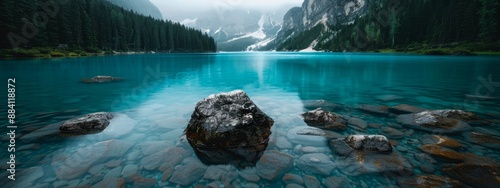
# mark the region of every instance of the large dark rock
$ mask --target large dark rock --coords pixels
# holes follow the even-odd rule
[[[438,161],[455,163],[459,163],[465,161],[466,157],[467,156],[463,154],[450,149],[445,148],[438,145],[430,144],[420,147],[420,150],[428,154]]]
[[[187,139],[202,162],[212,164],[225,164],[229,163],[240,164],[246,163],[253,164],[258,160],[267,146],[271,132],[271,127],[274,122],[271,118],[262,112],[250,99],[245,92],[238,90],[227,93],[221,93],[216,95],[212,95],[198,102],[185,131]]]
[[[474,114],[469,112],[465,112],[460,110],[436,110],[432,111],[424,111],[419,113],[411,114],[399,115],[397,118],[398,123],[402,124],[407,127],[420,130],[427,131],[435,133],[439,133],[446,134],[457,133],[471,130],[471,126],[464,121],[474,120],[479,118]]]
[[[85,116],[70,120],[67,121],[62,123],[59,128],[60,132],[64,133],[77,134],[82,134],[102,131],[103,130],[109,125],[110,121],[115,116],[111,113],[107,112],[96,112],[98,113],[94,113],[86,115]]]
[[[392,146],[385,136],[377,135],[353,135],[345,138],[333,139],[329,141],[330,147],[334,154],[340,155],[337,160],[339,167],[345,174],[354,176],[373,173],[387,173],[385,172],[395,173],[404,176],[411,175],[413,172],[413,167],[410,161],[398,153],[396,152],[392,152]]]
[[[304,113],[302,115],[306,124],[310,126],[319,128],[324,129],[337,131],[338,130],[345,130],[346,128],[346,122],[343,118],[338,115],[324,110],[320,108],[318,108],[318,109]]]
[[[474,187],[487,188],[496,188],[500,187],[500,166],[496,165],[480,164],[466,164],[462,163],[457,165],[453,167],[443,169],[443,172],[447,175],[451,177],[459,180],[469,185]]]

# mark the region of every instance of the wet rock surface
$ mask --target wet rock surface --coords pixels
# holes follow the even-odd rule
[[[433,111],[425,111],[418,113],[412,114],[400,115],[397,117],[397,121],[407,127],[415,129],[437,133],[447,134],[464,132],[471,130],[471,126],[463,121],[478,119],[476,115],[472,113],[459,110],[435,110]]]
[[[346,129],[346,122],[343,118],[338,115],[324,110],[320,108],[315,110],[307,112],[302,114],[305,123],[310,126],[322,129],[337,131]]]
[[[268,140],[271,133],[271,127],[274,122],[271,118],[262,112],[250,99],[245,92],[238,90],[231,92],[212,95],[204,99],[197,103],[185,132],[190,145],[194,148],[196,153],[204,163],[224,164],[229,161],[238,163],[240,161],[251,163],[255,163],[259,158],[267,146]]]
[[[342,107],[341,105],[332,103],[325,100],[304,100],[306,101],[302,101],[304,108],[311,110],[318,109],[316,108],[321,108],[328,111],[332,111],[338,109]]]
[[[74,134],[83,134],[97,132],[102,131],[110,124],[110,120],[114,118],[114,114],[107,112],[96,112],[98,113],[94,113],[90,114],[74,119],[64,122],[60,125],[59,129],[61,133]]]

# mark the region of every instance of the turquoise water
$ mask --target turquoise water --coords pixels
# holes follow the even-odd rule
[[[394,106],[400,104],[407,104],[429,109],[461,109],[474,112],[494,123],[482,129],[495,134],[499,133],[500,105],[500,84],[486,81],[500,82],[500,57],[454,57],[383,54],[317,53],[221,53],[217,54],[155,54],[53,59],[19,60],[0,60],[0,78],[5,81],[9,78],[16,78],[16,148],[16,185],[23,187],[31,184],[43,187],[60,187],[93,185],[104,180],[115,178],[126,178],[126,186],[137,186],[139,181],[121,173],[126,168],[158,187],[176,185],[169,180],[162,180],[165,172],[157,169],[149,170],[145,166],[145,158],[175,146],[182,147],[189,151],[189,156],[177,165],[176,172],[189,163],[195,163],[197,159],[181,135],[197,102],[211,94],[241,89],[266,113],[274,119],[273,133],[267,150],[276,150],[290,155],[297,161],[304,153],[297,149],[308,145],[286,137],[290,129],[307,125],[300,120],[300,114],[306,111],[302,101],[320,99],[345,106],[336,113],[352,117],[358,117],[370,123],[395,124],[395,118],[374,116],[354,109],[357,105],[366,104]],[[107,111],[121,113],[104,132],[92,135],[71,137],[57,135],[57,123],[85,114],[100,111]],[[322,182],[329,177],[346,177],[351,186],[396,186],[398,177],[376,174],[349,177],[337,168],[328,176],[311,173],[293,166],[285,172],[301,176],[312,175]],[[205,177],[201,177],[188,186],[230,183],[238,187],[245,186],[285,187],[286,183],[280,177],[271,181],[260,178],[256,181],[251,181],[241,175],[246,172],[255,174],[255,170],[240,170],[222,165],[231,177],[215,180]],[[415,130],[413,135],[396,140],[403,149],[397,151],[412,161],[420,146],[419,140],[430,134]],[[451,136],[469,147],[464,151],[494,158],[500,158],[500,151],[467,142],[460,134]],[[91,155],[85,154],[90,148],[103,146],[105,153],[116,151],[102,145],[111,140],[116,141],[129,147],[119,156],[95,154]],[[107,75],[126,79],[120,82],[87,84],[80,81],[85,78],[91,78],[98,75]],[[0,150],[2,169],[8,169],[6,163],[8,139],[3,132],[2,142],[5,148]],[[379,128],[369,127],[364,131],[350,129],[339,134],[379,134]],[[83,172],[75,178],[62,178],[61,171],[78,168]],[[325,143],[314,146],[317,152],[324,153],[335,162],[335,158]],[[276,140],[285,139],[291,146],[277,146]],[[414,174],[425,174],[415,162]],[[8,132],[6,118],[1,124],[4,132]],[[440,174],[441,164],[435,164],[435,174]],[[398,96],[396,100],[381,100],[390,95]],[[1,110],[0,117],[7,117],[7,110]],[[2,182],[6,181],[7,172],[2,172]],[[5,88],[1,90],[5,99],[7,92]],[[72,163],[88,164],[83,167]],[[400,129],[406,133],[412,130]]]

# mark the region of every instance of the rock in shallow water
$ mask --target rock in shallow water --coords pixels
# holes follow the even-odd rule
[[[343,118],[338,115],[324,110],[320,108],[318,108],[318,109],[304,113],[302,115],[306,124],[310,126],[319,128],[321,129],[332,130],[336,131],[337,130],[345,130],[346,128],[346,122]]]
[[[285,153],[280,152],[271,150],[272,151],[266,151],[259,160],[256,165],[257,173],[261,178],[269,180],[273,180],[279,178],[293,166],[293,158],[292,156]]]
[[[469,133],[464,133],[463,135],[466,139],[468,141],[472,143],[476,144],[490,148],[498,150],[500,150],[500,137],[492,135],[485,134],[474,132],[467,132]]]
[[[345,138],[335,139],[329,140],[330,147],[334,153],[341,156],[338,160],[339,168],[346,174],[355,176],[364,174],[375,173],[382,173],[389,172],[396,173],[403,176],[410,175],[413,173],[413,167],[409,160],[396,152],[392,152],[392,146],[385,136],[377,135],[353,135]]]
[[[107,112],[96,112],[98,113],[94,113],[86,115],[85,116],[70,120],[67,121],[62,123],[59,128],[60,132],[64,133],[75,134],[82,134],[102,131],[103,130],[109,125],[110,121],[115,116],[111,113]]]
[[[311,110],[315,109],[320,108],[330,111],[340,108],[341,108],[341,105],[336,104],[323,100],[304,100],[306,101],[302,101],[304,108]]]
[[[400,123],[410,128],[437,133],[449,134],[463,132],[471,130],[471,126],[463,121],[478,119],[476,115],[472,113],[459,110],[436,110],[432,111],[424,111],[419,113],[413,114],[398,115],[397,119],[398,123]]]
[[[363,104],[359,106],[358,105],[357,109],[361,110],[361,111],[377,115],[389,115],[389,110],[388,112],[389,107],[387,106],[383,106],[371,105]]]
[[[267,147],[268,139],[271,133],[271,127],[274,123],[272,119],[260,110],[250,99],[245,92],[238,90],[231,92],[212,95],[198,102],[185,131],[188,140],[190,144],[194,149],[199,158],[206,163],[221,164],[228,163],[228,161],[238,162],[239,161],[254,163],[258,160],[261,155],[263,150]]]
[[[405,104],[399,104],[401,105],[394,106],[389,108],[389,111],[398,114],[404,114],[415,113],[419,113],[425,111],[425,109],[409,105]]]
[[[296,161],[297,167],[302,170],[316,174],[323,175],[329,175],[334,168],[336,167],[329,157],[324,154],[318,153],[314,153],[316,154],[307,154],[302,156],[298,159]]]

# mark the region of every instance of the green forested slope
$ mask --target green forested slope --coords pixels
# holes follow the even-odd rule
[[[160,20],[136,14],[103,0],[55,0],[51,1],[31,0],[2,0],[0,4],[0,49],[16,49],[21,48],[27,51],[40,48],[47,49],[56,49],[60,44],[67,45],[68,49],[92,52],[101,51],[166,51],[189,52],[216,51],[215,41],[210,37],[197,30],[189,28],[173,22]]]

